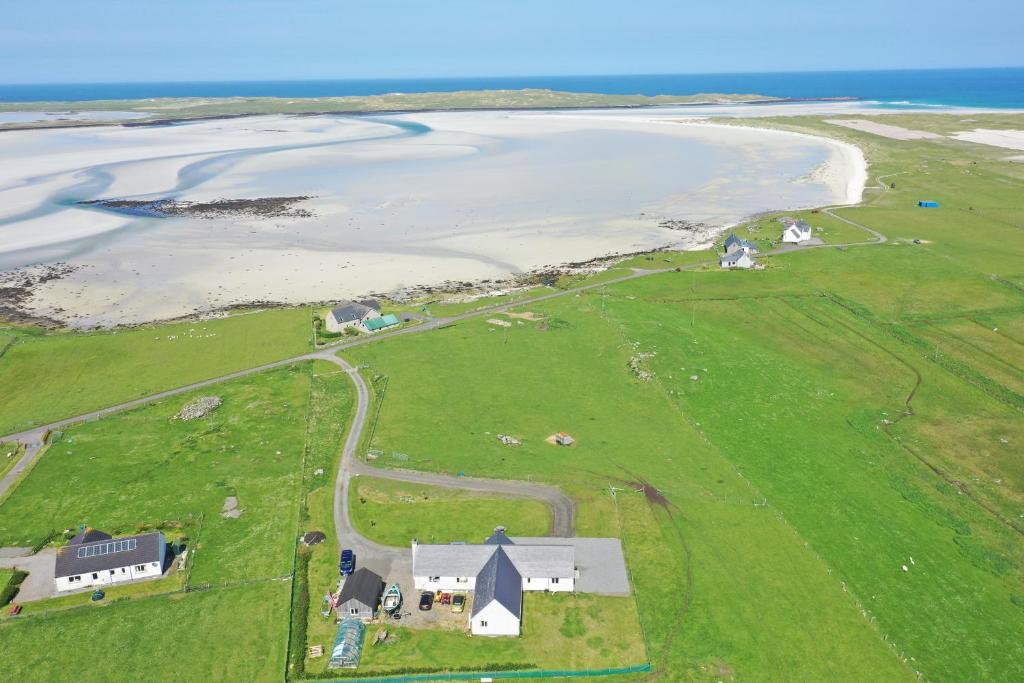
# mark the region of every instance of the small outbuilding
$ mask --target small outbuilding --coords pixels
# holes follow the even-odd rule
[[[555,444],[563,446],[571,446],[574,442],[574,438],[567,433],[563,432],[558,432],[555,436]]]
[[[373,300],[357,301],[341,301],[328,314],[325,322],[329,332],[340,332],[347,328],[354,327],[364,327],[367,321],[380,317],[379,304]]]
[[[343,586],[337,602],[337,612],[342,618],[369,621],[375,617],[380,603],[384,588],[384,581],[381,576],[366,568],[360,568],[347,577]]]
[[[373,332],[400,324],[400,321],[394,313],[373,318],[367,319],[364,324],[366,331]]]

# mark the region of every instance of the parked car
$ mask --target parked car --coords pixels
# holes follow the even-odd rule
[[[343,549],[340,557],[339,568],[341,575],[346,576],[352,574],[355,569],[355,553],[350,549]]]
[[[460,613],[464,611],[466,603],[466,594],[462,593],[457,593],[453,595],[451,603],[451,611],[453,612]]]
[[[427,611],[431,610],[434,602],[434,592],[422,592],[419,602],[419,609],[422,611]]]

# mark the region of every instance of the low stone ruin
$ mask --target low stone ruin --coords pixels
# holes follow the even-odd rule
[[[175,419],[186,421],[205,418],[220,406],[223,402],[222,398],[215,396],[207,396],[196,399],[185,406],[176,414]]]

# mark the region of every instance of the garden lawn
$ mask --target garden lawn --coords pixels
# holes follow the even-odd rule
[[[217,583],[285,576],[290,573],[297,520],[311,373],[317,368],[333,365],[306,363],[253,375],[68,429],[58,443],[54,444],[0,507],[0,545],[32,546],[47,538],[51,531],[75,530],[84,523],[116,535],[130,534],[141,528],[183,524],[198,529],[199,541],[190,558],[192,583]],[[206,418],[192,421],[173,420],[175,413],[197,396],[219,395],[225,403]],[[227,497],[236,496],[242,515],[234,520],[220,515]]]
[[[285,671],[289,584],[280,582],[262,582],[230,588],[217,588],[200,592],[171,594],[111,604],[98,608],[83,608],[10,619],[0,623],[0,679],[22,683],[74,680],[83,683],[135,680],[178,682],[185,681],[281,681]]]
[[[0,358],[0,386],[5,387],[0,397],[0,434],[12,433],[180,386],[307,352],[311,346],[310,311],[302,307],[241,314],[219,319],[159,325],[98,333],[44,332],[11,328],[17,339]]]
[[[387,545],[407,547],[413,538],[425,543],[446,543],[454,541],[481,542],[493,532],[496,526],[505,526],[510,536],[544,536],[549,532],[551,520],[549,508],[539,501],[510,497],[499,497],[467,491],[414,484],[369,477],[359,477],[353,481],[350,499],[351,516],[354,526],[364,536]]]

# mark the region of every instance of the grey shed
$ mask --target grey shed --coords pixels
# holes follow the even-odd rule
[[[384,587],[384,582],[381,576],[372,571],[361,567],[348,577],[343,586],[338,600],[337,611],[342,618],[351,618],[369,620],[375,616],[380,602]]]

